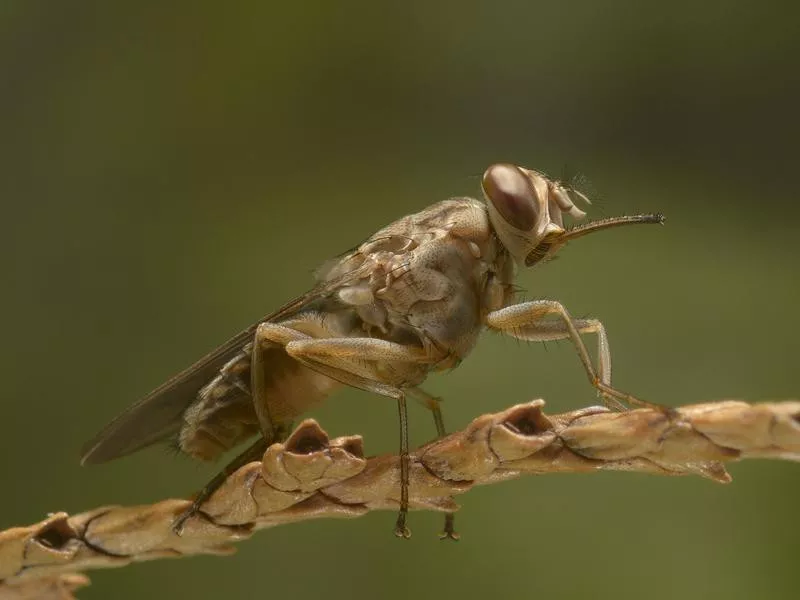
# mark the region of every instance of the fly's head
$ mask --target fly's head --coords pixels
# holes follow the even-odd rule
[[[655,214],[627,216],[591,221],[578,226],[564,227],[564,214],[576,219],[582,219],[586,214],[574,205],[573,198],[578,198],[590,204],[588,198],[579,192],[532,170],[505,163],[491,165],[484,174],[482,181],[483,192],[486,199],[491,224],[500,241],[519,264],[530,266],[552,256],[569,241],[592,232],[621,225],[643,223],[663,223],[663,216]]]

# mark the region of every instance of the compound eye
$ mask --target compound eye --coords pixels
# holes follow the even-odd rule
[[[529,231],[534,227],[536,220],[536,198],[534,189],[528,176],[517,167],[509,164],[496,164],[489,167],[484,174],[482,182],[483,191],[487,198],[506,222],[515,228],[522,231]]]

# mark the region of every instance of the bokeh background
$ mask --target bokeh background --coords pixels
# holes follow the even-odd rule
[[[478,195],[480,174],[491,162],[510,161],[558,175],[566,164],[588,176],[596,199],[592,217],[662,210],[667,227],[617,230],[581,240],[548,265],[522,274],[519,282],[529,296],[558,298],[577,315],[598,315],[610,330],[617,386],[659,403],[676,404],[727,398],[774,399],[798,395],[798,129],[800,35],[790,5],[765,2],[165,2],[67,3],[7,0],[0,5],[0,201],[2,208],[2,403],[0,527],[33,522],[54,509],[75,512],[108,503],[136,503],[189,494],[217,471],[154,449],[96,469],[78,466],[79,446],[118,411],[231,334],[307,288],[315,265],[355,244],[388,221],[452,195]],[[395,515],[377,512],[355,521],[318,521],[270,530],[241,545],[236,557],[166,561],[95,573],[82,598],[436,597],[751,598],[796,598],[800,465],[755,461],[733,466],[734,484],[623,474],[531,478],[475,490],[462,498],[460,545],[438,543],[439,515],[413,514],[414,539],[402,544],[391,535]],[[431,379],[428,389],[445,397],[448,426],[462,428],[473,416],[543,396],[552,412],[597,403],[569,343],[530,346],[488,334],[458,371]],[[313,413],[333,435],[362,433],[370,454],[395,450],[397,434],[394,403],[348,390]],[[412,441],[419,444],[433,434],[427,413],[412,407]]]

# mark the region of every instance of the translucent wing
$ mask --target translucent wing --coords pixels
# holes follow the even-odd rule
[[[201,387],[212,378],[227,361],[240,351],[242,346],[250,340],[258,324],[254,324],[183,371],[173,377],[121,413],[82,448],[81,464],[99,464],[131,453],[177,434],[180,428],[183,413],[194,400]]]
[[[81,464],[98,464],[132,453],[155,443],[175,436],[181,430],[183,413],[197,398],[198,391],[212,379],[227,362],[242,351],[242,347],[251,342],[257,327],[261,322],[282,320],[300,311],[314,301],[324,297],[340,286],[363,275],[369,269],[363,263],[345,274],[322,283],[304,295],[292,301],[248,327],[183,371],[173,377],[127,409],[113,420],[82,448]]]

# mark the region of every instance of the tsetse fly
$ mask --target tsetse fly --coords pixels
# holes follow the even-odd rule
[[[594,232],[628,224],[660,224],[664,217],[654,214],[616,217],[565,227],[564,214],[578,220],[586,215],[575,203],[589,200],[582,193],[537,171],[509,164],[494,164],[486,170],[481,181],[485,201],[464,197],[451,198],[393,222],[319,271],[315,287],[244,330],[125,410],[84,447],[82,464],[103,463],[162,441],[173,441],[183,453],[209,461],[252,437],[259,438],[199,493],[192,507],[175,522],[177,533],[232,470],[261,456],[269,444],[287,437],[292,421],[344,384],[394,399],[399,410],[401,478],[395,534],[407,539],[408,481],[409,466],[406,397],[418,398],[432,411],[439,436],[445,433],[438,400],[419,388],[430,372],[453,369],[471,352],[484,328],[527,341],[572,340],[590,382],[609,404],[649,404],[612,387],[610,351],[606,332],[600,320],[573,318],[562,304],[552,299],[514,303],[516,271],[547,260],[569,242]],[[598,365],[594,366],[580,334],[597,335]],[[448,515],[443,537],[455,538],[452,515]]]

